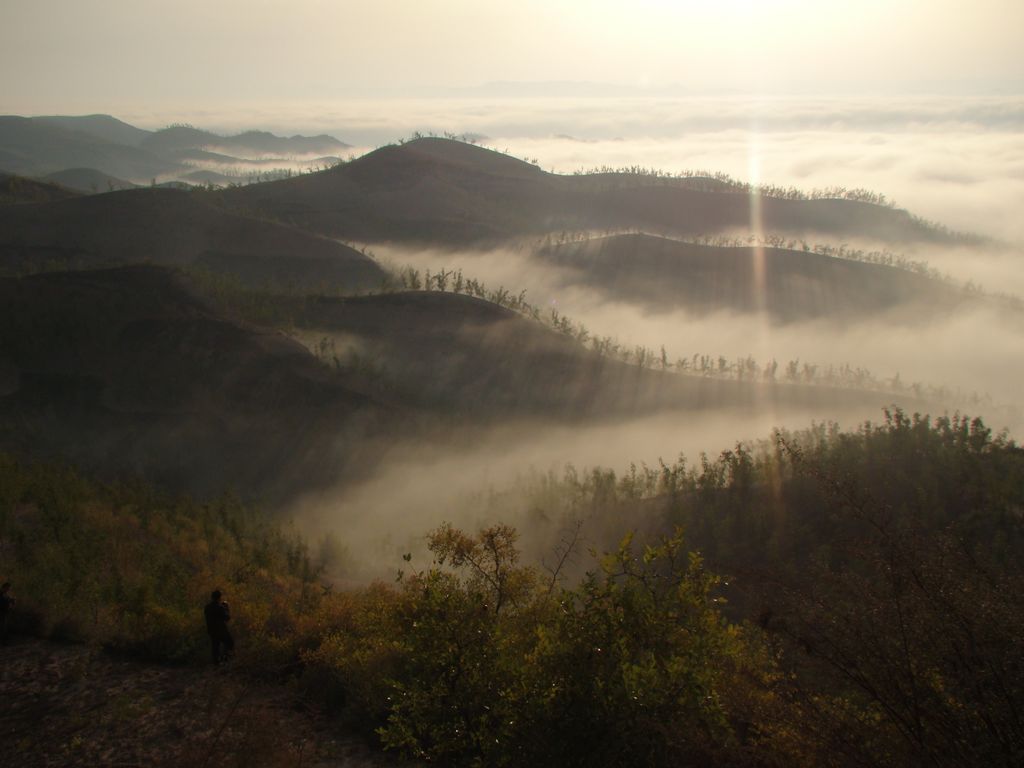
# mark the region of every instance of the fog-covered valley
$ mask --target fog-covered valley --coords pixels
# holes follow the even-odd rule
[[[263,319],[227,301],[227,316],[270,323],[295,339],[357,390],[388,408],[428,408],[429,417],[406,434],[374,435],[374,445],[393,443],[402,463],[367,464],[335,488],[322,472],[306,493],[283,461],[293,498],[277,512],[320,531],[331,520],[388,537],[395,527],[390,496],[374,501],[375,489],[393,489],[396,476],[458,477],[459,498],[498,492],[517,474],[564,464],[613,468],[729,449],[739,441],[767,438],[774,427],[800,428],[830,420],[850,429],[894,404],[935,414],[965,410],[1015,432],[1021,427],[1019,347],[1022,333],[1020,239],[1015,213],[1024,154],[1012,98],[886,100],[634,98],[391,101],[386,122],[372,122],[382,104],[355,100],[346,113],[295,104],[281,110],[183,115],[213,128],[130,133],[128,141],[141,148],[238,154],[354,144],[349,160],[318,174],[294,163],[292,180],[230,188],[102,195],[5,212],[7,269],[30,273],[57,262],[76,267],[111,266],[142,260],[201,270],[199,293],[226,295],[206,275],[223,274],[270,306]],[[537,355],[538,338],[470,330],[497,322],[468,305],[409,308],[294,309],[297,293],[375,293],[381,288],[479,296],[558,333],[569,346]],[[578,374],[545,370],[572,349],[636,370],[637,381],[683,381],[684,386],[646,383],[623,403],[624,374],[603,372],[584,395]],[[425,530],[444,516],[455,497],[404,513],[402,528]],[[248,120],[270,115],[273,131],[331,134],[311,139],[256,133]],[[47,127],[113,131],[115,122],[70,123],[48,118]],[[675,224],[673,205],[696,205],[711,216]],[[421,139],[404,146],[404,134],[436,132],[471,140]],[[370,139],[400,144],[377,152],[357,146]],[[705,394],[682,393],[696,377]],[[431,336],[421,332],[447,316]],[[743,184],[768,185],[751,194]]]
[[[288,688],[370,746],[442,764],[633,765],[1013,765],[1020,752],[1019,689],[981,695],[995,678],[1019,681],[1021,453],[1014,439],[1024,428],[1024,269],[1018,203],[1024,193],[1024,126],[1019,98],[783,99],[636,94],[618,97],[455,96],[166,112],[147,108],[107,116],[0,119],[0,563],[25,585],[18,632],[95,644],[137,659],[197,663],[194,614],[212,584],[231,593],[246,675]],[[302,765],[303,747],[266,727],[267,754]]]

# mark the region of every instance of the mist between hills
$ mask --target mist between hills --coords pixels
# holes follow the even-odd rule
[[[929,386],[968,405],[973,393],[990,396],[997,405],[1022,405],[1015,383],[1024,366],[1004,352],[1018,344],[1024,329],[1019,320],[1007,322],[999,306],[972,308],[971,312],[931,319],[928,323],[906,323],[898,314],[834,323],[827,319],[778,325],[755,315],[721,312],[698,317],[683,311],[656,311],[642,305],[613,300],[590,288],[575,284],[564,268],[536,261],[525,248],[507,248],[482,252],[375,245],[374,252],[400,276],[400,263],[416,271],[420,288],[427,273],[447,275],[445,287],[452,291],[458,271],[492,285],[517,287],[521,293],[505,292],[505,300],[537,317],[593,344],[596,337],[618,345],[634,363],[640,360],[657,368],[669,363],[679,371],[741,376],[746,365],[751,377],[763,377],[765,366],[776,360],[775,380],[828,380],[830,366],[832,383],[846,383],[901,390],[918,382],[923,392]],[[989,262],[993,271],[1015,265],[999,252]],[[951,262],[966,251],[960,246],[949,257]],[[797,372],[786,368],[796,360]],[[406,271],[406,288],[413,277]]]

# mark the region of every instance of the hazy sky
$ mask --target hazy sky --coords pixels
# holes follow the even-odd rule
[[[1,0],[0,5],[0,110],[19,114],[77,110],[109,111],[143,103],[185,105],[319,98],[398,91],[407,96],[433,88],[467,88],[495,81],[591,81],[632,87],[763,92],[932,90],[976,93],[1024,90],[1024,61],[1019,40],[1024,24],[1024,2],[1017,0],[653,0],[516,0],[380,0],[370,3],[321,0]]]

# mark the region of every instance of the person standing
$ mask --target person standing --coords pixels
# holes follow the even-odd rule
[[[221,590],[214,590],[211,594],[211,599],[204,609],[204,615],[208,634],[211,640],[212,658],[214,664],[218,665],[229,659],[234,647],[233,638],[228,628],[230,617],[229,605],[222,597]]]
[[[9,616],[13,607],[17,601],[9,593],[12,586],[10,582],[4,582],[0,589],[0,645],[7,645],[9,636]]]

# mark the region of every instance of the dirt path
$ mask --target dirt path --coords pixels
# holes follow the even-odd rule
[[[0,649],[0,763],[9,768],[36,766],[186,766],[200,768],[204,766],[370,768],[396,765],[352,737],[344,737],[320,714],[304,706],[287,686],[252,682],[236,670],[229,668],[165,667],[114,658],[95,648],[24,641]]]

